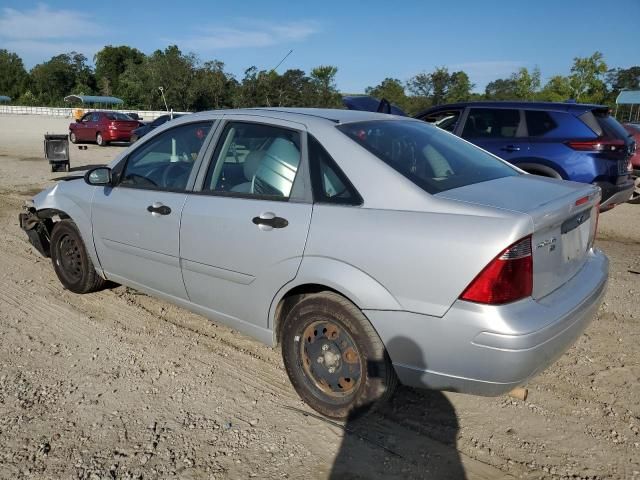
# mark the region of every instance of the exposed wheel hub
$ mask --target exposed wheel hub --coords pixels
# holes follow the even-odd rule
[[[348,332],[331,322],[322,321],[313,323],[305,329],[300,346],[302,361],[305,372],[320,390],[329,395],[339,397],[352,392],[359,383],[362,371],[360,359],[353,340]]]

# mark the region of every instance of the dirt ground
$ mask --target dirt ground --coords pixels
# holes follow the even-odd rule
[[[358,422],[336,423],[317,417],[302,403],[288,382],[278,351],[266,347],[230,329],[123,286],[88,295],[76,295],[62,289],[49,262],[31,248],[16,219],[22,202],[50,183],[53,176],[43,157],[42,136],[46,131],[65,134],[69,120],[39,117],[0,116],[0,291],[0,478],[265,478],[358,479],[381,478],[504,478],[595,479],[640,478],[640,206],[623,205],[601,216],[598,244],[611,258],[610,287],[597,318],[569,351],[553,366],[529,383],[530,397],[525,403],[508,397],[488,398],[401,388],[387,408]],[[72,168],[108,162],[123,146],[98,147],[91,144],[86,152],[71,147]]]

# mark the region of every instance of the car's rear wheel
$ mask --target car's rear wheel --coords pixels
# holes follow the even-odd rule
[[[108,143],[109,142],[105,141],[101,133],[97,133],[96,137],[96,141],[97,145],[103,147],[107,145]]]
[[[390,398],[397,384],[397,378],[383,343],[369,322],[359,309],[345,298],[333,292],[321,292],[304,296],[290,310],[285,318],[280,337],[285,368],[296,391],[308,405],[325,416],[339,419],[356,416],[369,412]]]
[[[77,143],[77,139],[76,135],[73,131],[69,133],[69,138],[71,142],[71,143],[75,144]]]
[[[60,281],[65,288],[75,293],[89,293],[103,288],[106,282],[96,271],[88,255],[83,241],[77,227],[73,221],[66,219],[55,223],[51,237],[51,257],[54,269]]]

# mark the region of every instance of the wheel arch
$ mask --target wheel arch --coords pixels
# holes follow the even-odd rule
[[[526,160],[515,163],[517,167],[529,173],[545,176],[558,179],[567,179],[568,177],[567,173],[559,166],[542,159],[526,159]]]
[[[378,310],[402,310],[401,306],[394,296],[382,285],[366,273],[356,267],[334,259],[319,257],[305,257],[295,279],[282,287],[273,298],[269,310],[268,326],[273,332],[273,344],[277,345],[280,340],[281,327],[288,312],[298,301],[306,295],[325,291],[329,291],[339,294],[361,310],[369,309]]]
[[[75,223],[80,233],[88,254],[96,269],[100,275],[104,275],[97,254],[93,240],[93,234],[91,220],[91,202],[92,192],[85,198],[72,197],[62,191],[56,191],[55,194],[50,193],[36,203],[36,213],[39,218],[50,222],[50,227],[52,230],[58,220],[56,216],[60,219],[70,219]],[[71,183],[76,181],[61,182],[66,184],[61,188],[66,189],[71,188]],[[60,189],[60,184],[53,188]]]

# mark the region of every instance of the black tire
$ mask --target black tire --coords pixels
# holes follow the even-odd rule
[[[303,296],[289,311],[282,326],[280,338],[284,363],[288,376],[298,394],[311,408],[328,417],[338,419],[353,418],[372,411],[390,399],[397,384],[397,378],[383,343],[367,319],[357,307],[339,294],[332,292],[322,292]]]
[[[69,140],[72,142],[70,143],[76,144],[78,143],[76,135],[73,131],[69,133]]]
[[[74,222],[66,219],[54,224],[51,240],[51,257],[54,269],[60,281],[65,288],[75,293],[88,293],[102,289],[106,282],[96,271],[88,255],[82,238]]]
[[[104,140],[104,139],[101,133],[99,131],[96,136],[96,141],[97,145],[103,147],[107,146],[108,142]]]

